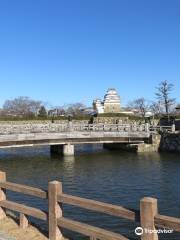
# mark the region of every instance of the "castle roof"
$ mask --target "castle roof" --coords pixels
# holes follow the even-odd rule
[[[120,98],[116,90],[117,89],[111,88],[110,87],[107,91],[107,92],[104,97],[104,103],[119,103],[120,105]]]

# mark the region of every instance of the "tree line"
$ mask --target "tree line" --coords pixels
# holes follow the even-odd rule
[[[135,109],[139,110],[140,115],[144,118],[145,117],[147,112],[150,111],[154,115],[159,116],[163,114],[167,115],[168,119],[170,114],[175,113],[176,101],[176,99],[171,96],[174,88],[174,85],[166,80],[165,80],[161,82],[160,82],[158,86],[156,87],[155,98],[157,100],[153,101],[149,101],[143,97],[138,98],[128,104],[128,107],[131,109]]]
[[[41,101],[34,100],[28,97],[21,96],[11,100],[6,100],[0,112],[0,116],[3,117],[11,117],[32,118],[38,117],[43,118],[45,118],[49,116],[53,117],[54,113],[55,115],[55,110],[57,111],[57,115],[60,116],[69,116],[80,115],[82,114],[82,110],[86,108],[85,104],[79,103],[69,104],[65,106],[59,106],[52,108],[54,109],[47,110],[46,104]]]
[[[24,117],[29,118],[40,117],[44,118],[49,116],[53,117],[54,115],[59,116],[77,116],[88,115],[88,111],[83,111],[88,108],[84,104],[80,103],[69,104],[64,106],[59,106],[49,110],[46,109],[46,105],[41,101],[37,101],[32,99],[28,97],[21,97],[23,96],[10,100],[6,100],[0,112],[0,116],[13,117]],[[159,116],[162,114],[166,114],[169,118],[169,116],[175,109],[175,105],[176,101],[175,98],[171,97],[174,86],[166,80],[163,80],[156,88],[155,96],[157,101],[149,101],[142,97],[136,99],[130,102],[129,102],[127,106],[129,110],[136,110],[141,117],[145,117],[149,110],[154,115]]]

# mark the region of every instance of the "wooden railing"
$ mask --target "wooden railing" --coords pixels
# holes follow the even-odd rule
[[[28,228],[28,215],[48,222],[49,230],[49,240],[59,240],[64,239],[61,230],[64,228],[88,236],[92,240],[128,240],[128,238],[122,235],[93,226],[73,220],[63,217],[63,213],[62,204],[68,204],[93,211],[95,211],[123,218],[138,222],[140,221],[140,225],[144,231],[141,237],[142,240],[158,240],[158,235],[156,231],[156,226],[163,228],[172,229],[176,231],[180,231],[180,219],[159,214],[158,212],[157,199],[145,197],[140,202],[140,211],[132,210],[123,207],[84,198],[74,196],[63,193],[61,182],[55,181],[49,182],[48,187],[48,192],[41,189],[13,183],[6,181],[6,172],[0,172],[0,219],[6,218],[6,209],[7,209],[20,213],[20,228]],[[6,190],[14,191],[20,193],[29,195],[46,200],[48,200],[48,211],[46,212],[36,208],[34,208],[8,200],[6,194]]]
[[[20,227],[25,228],[29,225],[28,224],[27,216],[31,216],[39,219],[47,221],[48,217],[48,214],[36,208],[34,208],[27,206],[26,205],[13,202],[6,199],[6,191],[4,190],[8,190],[25,194],[37,197],[44,199],[47,199],[47,193],[39,188],[35,188],[23,185],[13,183],[6,181],[6,173],[2,172],[0,172],[0,219],[5,218],[6,214],[4,209],[8,209],[20,213]]]

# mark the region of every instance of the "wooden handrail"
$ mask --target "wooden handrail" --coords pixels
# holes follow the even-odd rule
[[[180,218],[177,218],[163,215],[157,214],[155,217],[154,222],[155,220],[155,225],[161,227],[163,227],[168,229],[172,229],[176,231],[180,232]]]
[[[31,186],[21,185],[23,184],[18,184],[6,181],[7,182],[0,182],[0,186],[1,188],[16,192],[33,196],[44,199],[47,199],[47,192],[41,189],[32,187]]]
[[[76,221],[68,219],[63,217],[63,209],[60,203],[73,205],[82,208],[124,218],[135,221],[140,217],[140,226],[145,229],[155,230],[155,226],[162,227],[180,232],[180,218],[171,217],[158,214],[158,204],[157,199],[146,197],[140,200],[140,212],[135,210],[126,209],[124,207],[89,199],[78,197],[63,193],[62,187],[62,183],[57,181],[49,182],[48,187],[48,192],[41,189],[19,184],[6,181],[6,172],[0,172],[0,218],[3,219],[6,215],[5,209],[7,209],[20,213],[20,227],[25,228],[28,226],[28,215],[45,221],[49,221],[49,240],[58,240],[63,235],[60,228],[64,228],[86,235],[92,239],[107,240],[129,240],[120,234],[114,233],[100,228]],[[49,209],[48,213],[39,209],[14,202],[6,199],[6,190],[14,191],[44,199],[48,199],[48,205]],[[144,230],[142,238],[144,240],[151,240],[158,239],[158,236],[156,232],[145,232]]]
[[[119,234],[108,231],[97,227],[92,226],[87,224],[72,220],[62,217],[57,220],[58,224],[58,226],[72,231],[77,232],[86,236],[94,237],[96,240],[96,238],[102,240],[127,240],[129,239]]]
[[[16,203],[11,201],[3,200],[4,201],[0,201],[0,206],[7,209],[21,213],[25,214],[26,215],[34,217],[39,219],[44,220],[46,221],[47,219],[47,213],[44,212],[36,208],[29,207],[22,204]]]
[[[86,209],[95,211],[111,215],[119,217],[121,217],[135,221],[135,211],[132,211],[125,208],[121,206],[118,206],[93,200],[82,198],[66,194],[62,193],[64,194],[62,194],[58,196],[58,200],[59,202],[77,206],[81,208],[85,208]]]

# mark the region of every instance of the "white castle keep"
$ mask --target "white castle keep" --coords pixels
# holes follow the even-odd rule
[[[93,107],[96,112],[100,114],[101,113],[119,113],[121,110],[120,97],[117,92],[116,89],[112,88],[109,88],[106,93],[104,97],[104,100],[102,101],[99,99],[94,100],[93,103]]]

